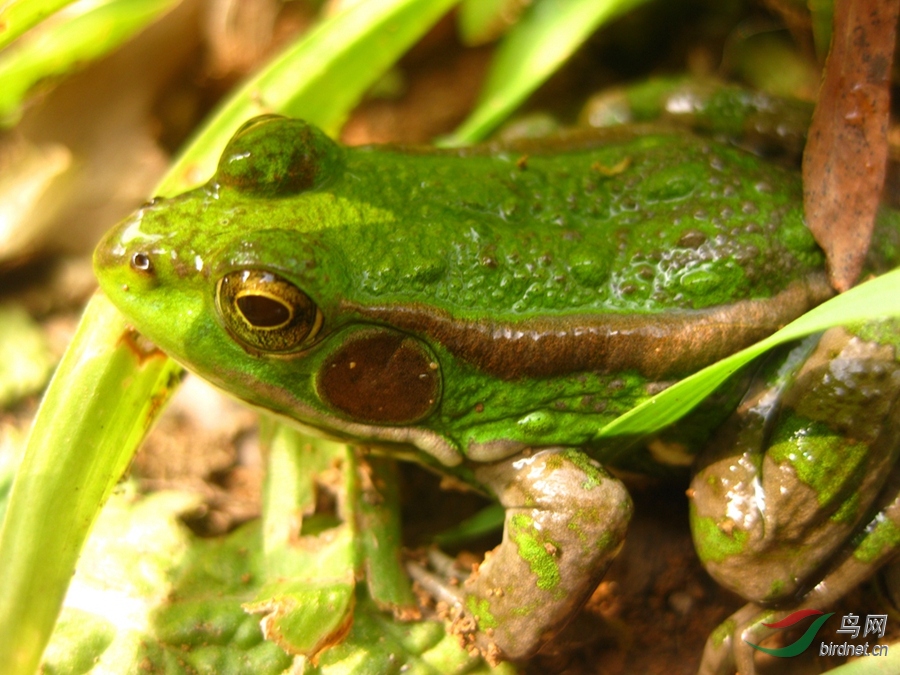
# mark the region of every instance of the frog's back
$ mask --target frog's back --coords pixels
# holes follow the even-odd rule
[[[479,319],[487,311],[493,316],[513,319],[536,315],[584,313],[653,313],[706,307],[777,295],[794,281],[823,268],[822,254],[802,221],[800,176],[732,148],[688,135],[671,133],[640,136],[549,154],[499,148],[490,153],[449,155],[377,150],[350,150],[346,172],[363,180],[351,182],[355,198],[372,200],[394,210],[398,224],[391,228],[351,227],[352,232],[331,230],[340,241],[341,264],[359,270],[346,289],[369,302],[441,302],[456,316]]]

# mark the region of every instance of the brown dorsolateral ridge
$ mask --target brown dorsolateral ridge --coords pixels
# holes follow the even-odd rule
[[[731,304],[695,310],[677,310],[651,315],[607,314],[556,316],[505,323],[456,319],[446,312],[417,305],[401,305],[390,307],[366,307],[348,303],[342,308],[366,319],[389,324],[407,332],[430,337],[458,358],[495,377],[510,380],[526,377],[545,378],[581,372],[618,372],[635,371],[650,379],[662,379],[686,374],[735,352],[769,335],[834,294],[824,274],[817,274],[793,283],[772,298],[742,300]]]

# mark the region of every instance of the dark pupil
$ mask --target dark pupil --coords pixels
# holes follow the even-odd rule
[[[288,307],[279,301],[265,296],[255,295],[245,295],[236,299],[237,308],[251,325],[262,328],[276,327],[285,323],[290,317],[290,312]]]

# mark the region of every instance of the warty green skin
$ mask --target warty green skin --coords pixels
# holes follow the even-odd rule
[[[823,258],[802,220],[800,177],[737,150],[680,132],[633,128],[558,139],[552,143],[445,151],[378,146],[344,149],[300,121],[266,117],[244,125],[226,149],[210,183],[176,198],[151,202],[107,235],[94,258],[102,287],[141,332],[190,369],[252,404],[332,436],[372,444],[445,470],[493,494],[507,510],[505,541],[467,583],[458,595],[461,619],[453,628],[490,659],[527,657],[564,624],[596,585],[621,544],[632,508],[626,490],[601,465],[644,470],[662,463],[686,466],[741,398],[743,379],[725,391],[731,405],[717,405],[658,442],[599,443],[597,430],[665,385],[762,337],[831,295],[822,275]],[[741,405],[707,451],[692,506],[700,554],[722,582],[755,601],[779,601],[815,584],[812,575],[873,517],[890,511],[886,477],[895,463],[894,402],[897,394],[893,346],[870,353],[844,344],[846,371],[879,370],[844,416],[882,400],[882,412],[847,472],[838,458],[847,447],[838,440],[816,446],[834,475],[828,483],[779,444],[786,437],[831,427],[828,414],[800,413],[781,421],[781,392],[832,391],[827,384],[791,384],[814,346],[781,354],[752,391],[766,406]],[[320,314],[308,338],[276,353],[234,337],[247,327],[216,290],[245,270],[271,273],[300,290]],[[808,548],[754,540],[762,519],[732,517],[759,484],[752,474],[741,484],[731,483],[732,467],[766,458],[772,432],[777,442],[772,457],[786,473],[766,489],[809,493],[802,508],[785,503],[779,522],[816,521]],[[357,391],[350,382],[386,343],[389,359],[375,388]],[[751,579],[727,563],[749,559],[759,566]],[[821,379],[831,382],[829,360],[818,356]],[[852,495],[863,485],[873,494],[861,502]],[[790,577],[772,590],[766,578]],[[785,557],[800,560],[783,573]],[[829,493],[817,509],[807,505]]]

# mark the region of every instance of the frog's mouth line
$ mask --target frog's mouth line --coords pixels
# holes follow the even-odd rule
[[[221,373],[215,376],[201,376],[206,380],[212,382],[217,388],[251,406],[311,435],[322,436],[341,442],[364,443],[369,442],[411,446],[433,457],[443,465],[449,467],[459,466],[465,458],[457,446],[444,436],[432,430],[418,426],[383,426],[349,421],[322,412],[300,399],[290,395],[286,390],[274,386],[257,384],[254,389],[266,402],[262,404],[243,398],[233,392],[233,380],[226,388],[227,374]],[[190,367],[182,362],[183,367],[194,372]]]
[[[327,419],[308,406],[300,404],[304,409],[301,413],[304,419],[317,415],[321,421],[321,426],[308,424],[283,413],[275,413],[280,420],[314,435],[327,436],[334,440],[359,444],[361,439],[367,439],[372,442],[411,446],[433,457],[446,467],[459,466],[465,458],[455,445],[443,436],[431,430],[420,427],[404,426],[388,427],[345,421],[335,417]],[[259,408],[271,414],[272,410]]]
[[[388,427],[345,421],[335,417],[325,418],[310,407],[300,403],[296,408],[303,408],[303,412],[322,419],[321,426],[311,425],[285,413],[244,401],[250,406],[275,417],[280,421],[311,435],[328,438],[335,441],[356,444],[370,442],[376,445],[382,444],[391,445],[391,457],[402,457],[404,453],[397,453],[396,446],[411,447],[434,458],[445,467],[457,467],[467,459],[481,463],[499,461],[535,446],[516,441],[497,440],[493,442],[470,444],[465,455],[445,437],[431,430],[420,427],[404,426]],[[415,452],[411,452],[407,459],[416,461]]]
[[[344,303],[342,309],[416,335],[426,335],[457,357],[490,375],[505,380],[554,377],[580,372],[612,372],[635,371],[652,380],[670,379],[699,369],[766,337],[834,294],[825,274],[818,272],[788,285],[786,289],[771,298],[741,300],[728,305],[692,310],[682,310],[651,315],[590,314],[531,319],[507,323],[459,319],[433,307],[406,305],[373,307]]]

